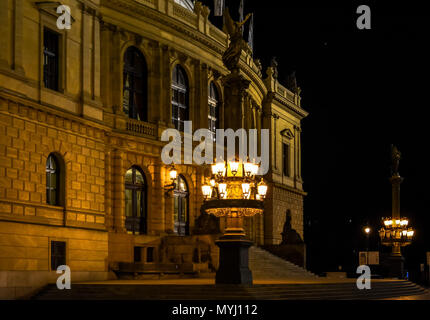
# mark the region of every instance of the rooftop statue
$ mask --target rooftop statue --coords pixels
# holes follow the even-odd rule
[[[242,29],[244,24],[248,21],[252,14],[248,14],[244,20],[240,22],[235,22],[231,17],[227,7],[225,10],[225,21],[224,28],[228,35],[230,40],[230,44],[228,48],[223,55],[222,59],[224,64],[228,70],[233,71],[238,69],[238,65],[242,50],[247,48],[247,44],[242,36]]]
[[[286,87],[294,93],[300,95],[301,89],[302,88],[298,87],[296,77],[295,71],[294,71],[287,77],[286,86]]]
[[[401,158],[401,154],[397,147],[393,145],[391,145],[391,149],[392,149],[391,153],[392,161],[392,175],[395,176],[399,176],[399,163]]]

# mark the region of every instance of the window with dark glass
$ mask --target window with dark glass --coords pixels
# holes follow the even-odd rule
[[[47,88],[58,91],[59,87],[59,39],[60,35],[58,33],[54,32],[49,29],[45,28],[44,30],[43,37],[44,48],[43,55],[43,79],[45,88]]]
[[[140,247],[134,247],[134,262],[141,262],[142,260],[142,249],[144,248]]]
[[[59,205],[59,189],[58,191],[59,185],[59,177],[60,172],[57,159],[54,155],[49,155],[46,162],[46,200],[47,204],[54,205]]]
[[[218,92],[214,83],[212,82],[211,81],[209,88],[208,107],[209,105],[208,122],[208,127],[210,131],[211,131],[213,135],[213,139],[215,140],[216,136],[216,131],[219,127],[219,97]]]
[[[58,267],[62,265],[66,265],[66,242],[62,241],[51,241],[51,270],[57,270]]]
[[[188,120],[188,83],[186,75],[184,69],[180,65],[176,65],[173,70],[172,77],[172,122],[177,130],[184,131],[184,121]]]
[[[143,55],[137,48],[132,46],[127,49],[124,56],[123,85],[123,110],[130,118],[142,121],[147,121],[147,66]]]
[[[150,263],[154,262],[154,247],[147,247],[146,256],[146,262]]]
[[[182,176],[178,176],[175,184],[174,197],[174,232],[179,235],[185,235],[189,234],[189,211],[188,204],[189,196],[188,187],[185,180]]]
[[[147,202],[146,195],[146,182],[144,176],[138,167],[133,167],[126,172],[125,181],[125,227],[130,233],[137,234],[145,234],[147,231],[147,224],[146,217],[147,210],[146,206]]]
[[[283,167],[283,175],[288,176],[290,176],[290,172],[289,149],[289,145],[285,143],[283,143],[282,155]]]

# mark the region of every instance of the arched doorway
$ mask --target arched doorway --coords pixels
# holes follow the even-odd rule
[[[187,184],[184,178],[180,174],[177,178],[174,193],[174,232],[179,235],[183,236],[189,234],[189,193]]]

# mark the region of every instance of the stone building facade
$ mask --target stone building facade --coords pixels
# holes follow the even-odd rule
[[[171,184],[169,176],[170,168],[161,162],[160,154],[165,143],[160,138],[163,130],[181,125],[176,112],[184,112],[186,120],[192,120],[194,129],[207,128],[209,117],[219,127],[268,128],[271,133],[271,166],[266,178],[270,186],[264,215],[247,220],[247,233],[258,244],[278,244],[287,209],[291,210],[293,227],[303,236],[303,191],[300,170],[300,120],[308,114],[300,107],[300,96],[278,83],[274,67],[269,67],[264,76],[260,64],[244,51],[240,63],[242,74],[250,83],[239,122],[231,125],[231,111],[223,108],[223,78],[228,72],[220,59],[228,44],[226,35],[209,22],[210,9],[196,2],[192,10],[183,1],[163,0],[64,0],[60,1],[6,0],[0,2],[0,145],[0,298],[20,297],[58,278],[55,268],[60,262],[68,265],[72,271],[73,281],[109,279],[117,275],[113,272],[120,263],[169,264],[192,263],[194,268],[204,271],[209,268],[208,260],[217,266],[217,248],[214,244],[215,236],[194,232],[202,201],[201,187],[209,169],[195,165],[177,165],[180,188],[167,192],[165,186]],[[56,21],[62,15],[56,11],[60,4],[69,6],[71,13],[71,29],[58,29]],[[211,115],[211,106],[217,111]]]

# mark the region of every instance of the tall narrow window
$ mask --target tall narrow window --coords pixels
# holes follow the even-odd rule
[[[136,167],[133,167],[126,172],[125,181],[125,226],[128,231],[133,234],[145,234],[147,231],[147,210],[146,205],[147,201],[146,188],[146,181],[140,169]]]
[[[62,265],[66,265],[66,242],[62,241],[51,241],[51,270],[57,270],[58,267]]]
[[[123,110],[130,118],[142,121],[147,121],[147,66],[143,55],[137,48],[132,46],[127,49],[124,56],[123,85]]]
[[[189,232],[189,211],[188,204],[189,194],[187,185],[185,180],[182,176],[178,176],[176,183],[176,187],[174,191],[174,232],[179,235],[187,235]]]
[[[212,133],[214,141],[215,141],[216,137],[216,129],[219,129],[219,97],[218,92],[214,83],[212,82],[211,81],[209,88],[208,107],[209,105],[208,122],[208,127],[209,129]]]
[[[188,83],[186,75],[184,70],[180,65],[176,65],[173,70],[172,77],[172,122],[177,130],[184,131],[184,121],[188,120],[189,113],[188,106]]]
[[[59,34],[54,32],[49,29],[45,28],[43,37],[44,45],[43,76],[44,86],[47,88],[58,91],[59,87]]]
[[[282,155],[283,171],[283,175],[289,177],[290,175],[290,169],[289,150],[289,145],[285,143],[283,143]]]
[[[47,204],[54,205],[59,205],[59,192],[58,188],[60,184],[59,177],[60,172],[57,159],[53,154],[48,156],[46,164],[46,200]]]

